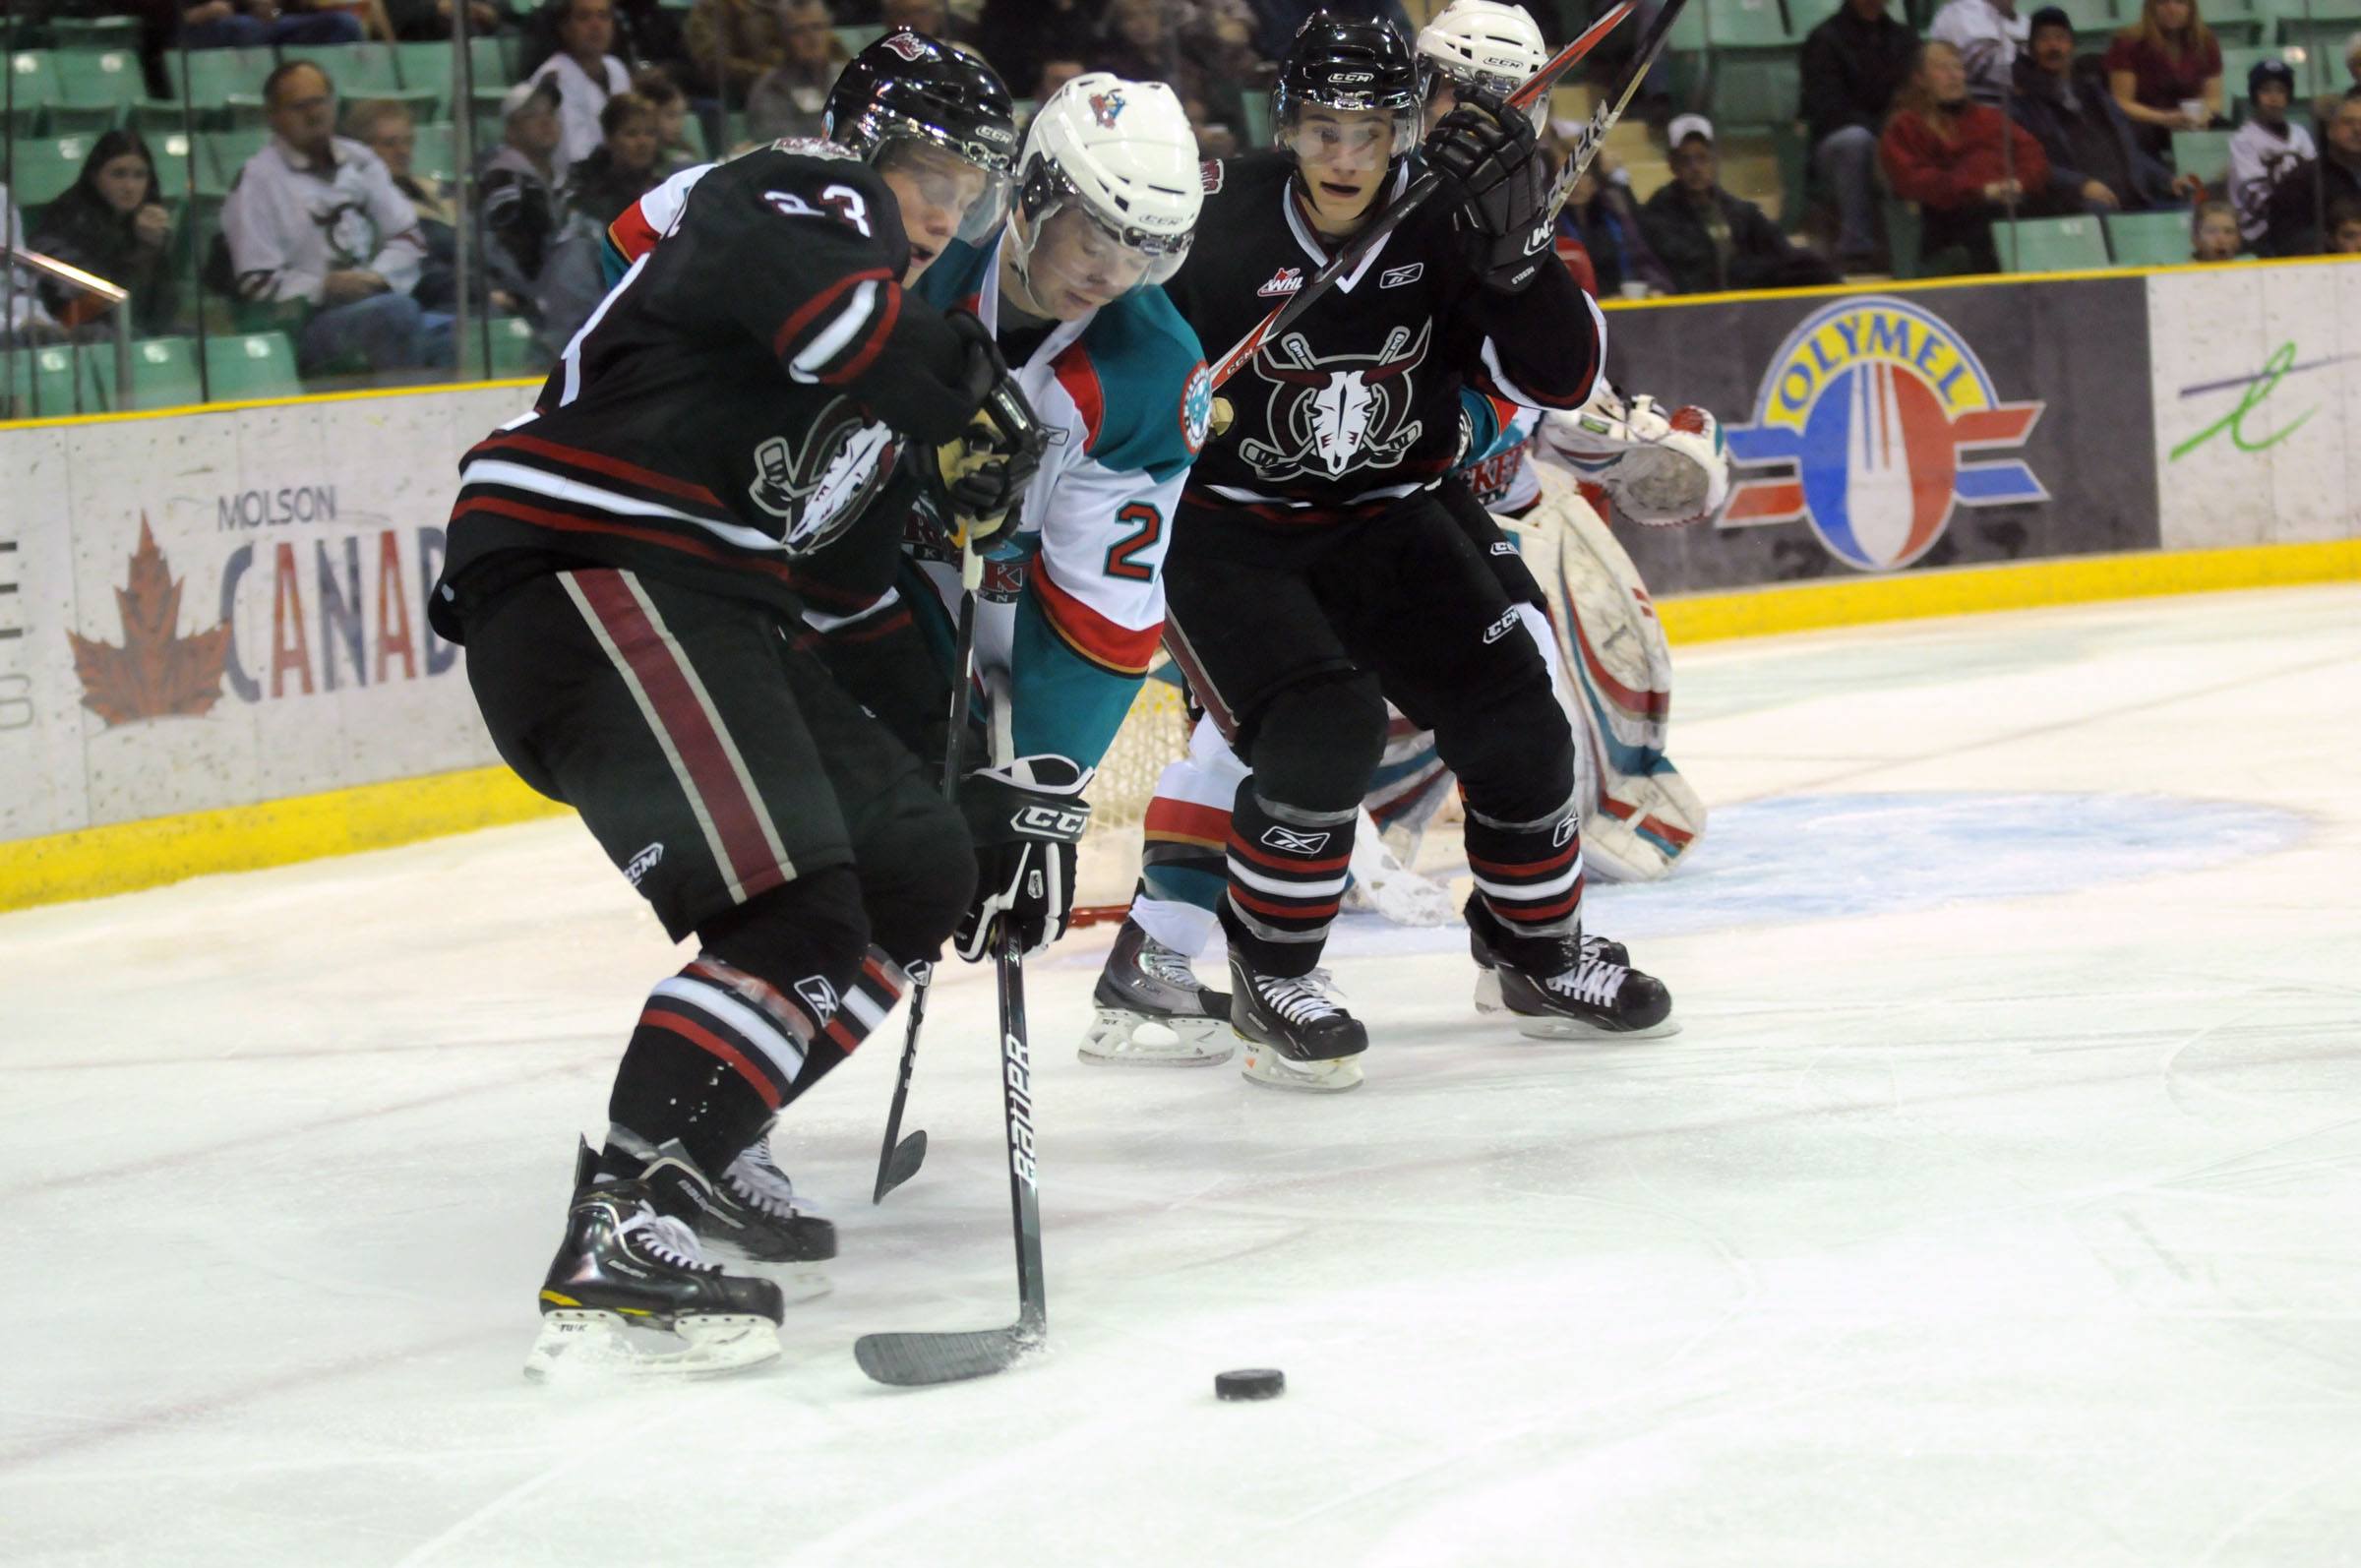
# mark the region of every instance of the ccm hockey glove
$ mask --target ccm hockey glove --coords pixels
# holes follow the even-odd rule
[[[1064,756],[1038,755],[972,772],[961,782],[960,801],[979,861],[976,900],[954,934],[954,945],[963,958],[976,962],[990,955],[1002,929],[1013,935],[1021,953],[1028,956],[1043,950],[1066,931],[1073,904],[1076,845],[1088,823],[1090,808],[1080,795],[1088,777]]]
[[[1549,173],[1530,119],[1489,92],[1470,91],[1438,121],[1423,146],[1423,155],[1477,237],[1477,266],[1486,285],[1500,292],[1519,293],[1539,276],[1543,263],[1554,264]]]
[[[968,388],[978,402],[961,436],[937,448],[931,463],[921,463],[922,474],[941,515],[951,523],[954,545],[982,547],[1009,526],[1018,501],[1037,471],[1048,443],[1046,434],[988,331],[975,316],[954,309],[944,318],[966,341],[969,356]]]

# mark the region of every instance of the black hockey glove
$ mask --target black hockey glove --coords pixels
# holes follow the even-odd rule
[[[953,545],[981,547],[1011,525],[1017,502],[1038,470],[1048,438],[989,332],[974,315],[953,309],[944,318],[967,343],[967,386],[978,406],[960,437],[936,449],[933,463],[921,463],[922,473],[938,511],[953,529]]]
[[[1457,203],[1477,239],[1476,264],[1487,287],[1503,292],[1520,292],[1539,276],[1543,263],[1551,259],[1552,218],[1548,170],[1530,119],[1492,94],[1471,90],[1438,122],[1423,146],[1424,160],[1441,180],[1444,193]]]
[[[1022,757],[1002,767],[979,769],[962,780],[960,802],[977,853],[979,874],[975,901],[955,932],[954,945],[963,958],[976,962],[990,955],[1002,930],[1013,935],[1021,954],[1034,955],[1065,933],[1072,912],[1076,845],[1089,820],[1090,808],[1079,794],[1085,779],[1073,762],[1058,755]]]

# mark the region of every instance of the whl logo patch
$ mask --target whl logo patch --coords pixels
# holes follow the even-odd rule
[[[1273,826],[1266,829],[1260,837],[1259,843],[1283,853],[1310,856],[1323,852],[1333,835],[1327,831],[1302,832],[1279,826]]]
[[[1302,286],[1302,269],[1293,267],[1284,267],[1269,280],[1258,288],[1257,295],[1264,297],[1271,297],[1292,294]]]

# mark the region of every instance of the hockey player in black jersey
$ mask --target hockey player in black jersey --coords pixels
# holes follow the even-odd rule
[[[603,1151],[581,1150],[565,1237],[540,1292],[543,1325],[528,1371],[591,1360],[699,1372],[775,1357],[783,1295],[772,1280],[727,1274],[704,1259],[700,1238],[766,1262],[832,1256],[833,1230],[800,1203],[766,1150],[769,1122],[883,1021],[914,962],[932,960],[968,904],[975,863],[964,826],[916,758],[836,686],[798,636],[797,561],[851,530],[898,526],[904,507],[882,505],[902,444],[960,444],[981,407],[1014,411],[948,501],[979,537],[998,525],[1040,455],[999,357],[973,317],[939,311],[904,288],[957,233],[996,227],[1015,142],[1008,95],[986,66],[904,31],[881,39],[846,68],[829,102],[831,143],[783,143],[721,164],[696,185],[663,244],[640,258],[570,345],[529,416],[492,434],[466,456],[432,615],[440,632],[467,646],[469,679],[500,754],[534,788],[571,805],[676,939],[698,937],[696,959],[650,991],[615,1079]]]
[[[1357,807],[1381,751],[1387,697],[1426,727],[1462,783],[1478,895],[1468,908],[1474,941],[1497,972],[1509,1010],[1580,1034],[1667,1028],[1670,1000],[1662,984],[1625,966],[1582,961],[1582,874],[1571,731],[1517,609],[1439,493],[1461,452],[1463,384],[1534,408],[1574,408],[1587,399],[1604,359],[1604,320],[1552,255],[1547,174],[1530,121],[1483,90],[1467,91],[1417,151],[1423,84],[1409,45],[1387,26],[1319,14],[1302,28],[1282,68],[1273,112],[1280,150],[1208,166],[1198,246],[1167,291],[1209,348],[1237,341],[1429,166],[1444,186],[1223,388],[1211,440],[1190,476],[1167,560],[1168,639],[1195,691],[1254,769],[1234,805],[1220,916],[1231,949],[1234,1026],[1248,1044],[1246,1075],[1277,1086],[1337,1090],[1358,1084],[1366,1031],[1337,1000],[1317,961],[1344,887]]]

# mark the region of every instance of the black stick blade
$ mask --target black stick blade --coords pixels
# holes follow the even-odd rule
[[[923,1164],[927,1150],[927,1133],[922,1129],[907,1135],[895,1147],[884,1169],[880,1172],[873,1198],[873,1204],[916,1175]]]
[[[878,1381],[896,1386],[925,1386],[977,1378],[1004,1370],[1026,1355],[1041,1348],[1042,1340],[1015,1327],[966,1332],[869,1334],[855,1341],[855,1357],[865,1373]]]

